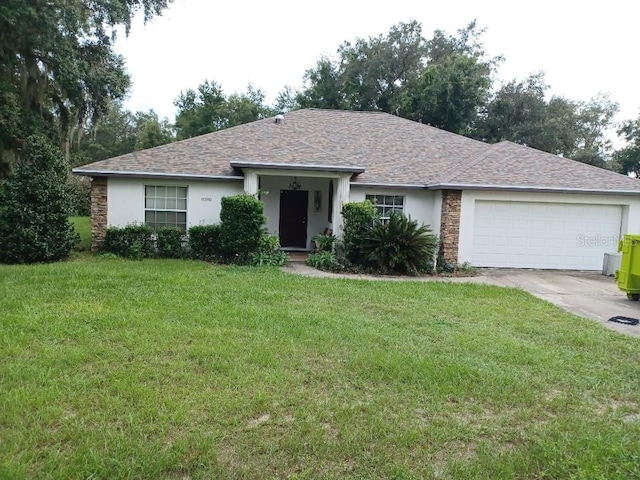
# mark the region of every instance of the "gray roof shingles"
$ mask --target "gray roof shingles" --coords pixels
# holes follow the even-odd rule
[[[288,113],[280,125],[269,118],[189,139],[93,163],[74,169],[76,174],[134,174],[206,177],[230,177],[243,175],[231,167],[230,161],[303,165],[326,165],[346,167],[364,167],[365,171],[352,179],[353,183],[440,186],[467,188],[524,188],[558,190],[586,190],[640,194],[640,182],[626,176],[509,142],[488,144],[385,113],[375,112],[306,109]]]

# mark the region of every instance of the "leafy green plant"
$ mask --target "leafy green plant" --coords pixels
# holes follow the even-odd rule
[[[207,261],[218,260],[221,258],[221,239],[222,227],[218,224],[212,225],[200,225],[191,227],[188,231],[188,246],[190,253],[193,258]]]
[[[286,252],[280,250],[280,245],[279,238],[273,235],[267,233],[263,233],[257,251],[250,254],[250,264],[256,266],[282,266],[287,262],[289,257]]]
[[[422,268],[433,256],[437,243],[436,237],[432,233],[428,225],[418,226],[418,222],[400,213],[392,213],[387,224],[377,223],[371,227],[362,244],[362,252],[369,264],[384,273],[397,272],[411,274],[417,274]]]
[[[344,220],[343,227],[343,242],[344,254],[347,260],[354,264],[361,265],[365,263],[365,256],[361,248],[364,239],[373,225],[379,222],[379,214],[374,204],[367,200],[360,202],[352,202],[344,204],[341,211]]]
[[[158,229],[156,241],[157,252],[158,256],[166,258],[179,258],[184,256],[185,250],[183,245],[184,237],[182,229],[172,226],[165,226]]]
[[[308,265],[320,270],[327,271],[335,271],[333,272],[344,270],[344,265],[335,254],[329,251],[321,251],[316,253],[311,253],[307,258],[306,262]]]
[[[54,147],[43,137],[31,136],[24,142],[23,157],[0,187],[0,262],[13,264],[20,263],[51,262],[68,257],[80,240],[69,220],[71,206],[71,199],[67,183],[67,165],[64,161],[60,150]]]
[[[221,223],[221,250],[225,260],[232,263],[248,263],[250,255],[258,250],[263,231],[263,225],[265,221],[263,203],[252,195],[243,194],[234,196],[223,197],[221,203],[221,211],[220,215]]]
[[[107,229],[102,250],[125,258],[138,259],[155,257],[156,249],[153,230],[149,225],[143,224],[131,224],[123,228],[115,227],[111,227]]]
[[[315,252],[331,252],[334,250],[334,246],[336,241],[336,237],[332,235],[322,233],[315,235],[312,239],[315,245]]]

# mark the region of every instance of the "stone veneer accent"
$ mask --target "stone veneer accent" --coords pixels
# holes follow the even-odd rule
[[[442,190],[442,197],[441,220],[440,236],[443,256],[445,261],[451,263],[457,263],[458,259],[458,249],[460,226],[461,196],[462,192],[459,190]]]
[[[107,177],[93,177],[91,184],[91,247],[92,251],[96,251],[103,245],[107,227]]]

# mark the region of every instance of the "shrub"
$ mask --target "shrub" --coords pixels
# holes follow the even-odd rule
[[[370,265],[378,269],[383,273],[397,272],[401,273],[416,274],[432,259],[437,243],[437,239],[431,232],[430,228],[426,225],[418,226],[418,222],[400,213],[392,213],[387,224],[378,223],[374,225],[364,239],[362,251]]]
[[[337,256],[333,253],[328,251],[322,251],[310,254],[307,258],[306,263],[311,266],[320,270],[329,271],[340,271],[344,269],[344,265],[340,261]]]
[[[70,210],[72,216],[90,216],[91,210],[91,201],[90,197],[91,185],[91,179],[88,177],[80,177],[69,173],[67,181],[70,194],[71,204]]]
[[[220,215],[222,232],[221,233],[221,243],[222,253],[226,261],[237,263],[248,263],[251,254],[257,252],[263,232],[263,226],[265,219],[263,212],[263,203],[254,196],[243,194],[234,196],[223,197],[221,203],[221,211]]]
[[[332,235],[324,234],[319,234],[311,238],[315,245],[315,252],[333,252],[335,243],[336,241],[336,237]]]
[[[288,255],[284,252],[280,250],[279,238],[264,232],[259,243],[258,250],[250,255],[250,264],[256,266],[283,266],[288,260]]]
[[[220,224],[213,225],[203,225],[191,227],[188,232],[188,244],[191,256],[194,258],[207,261],[218,260],[221,258],[221,235],[222,229]]]
[[[158,256],[166,258],[179,258],[184,256],[184,249],[183,244],[184,236],[183,232],[180,228],[171,226],[165,226],[158,229],[156,242],[157,252]]]
[[[361,248],[364,239],[373,225],[379,222],[379,215],[375,206],[370,201],[366,200],[363,202],[351,202],[343,205],[341,213],[343,217],[343,245],[345,258],[354,264],[361,265],[365,263],[365,257]]]
[[[80,240],[69,219],[71,211],[71,200],[67,183],[67,165],[64,161],[61,152],[50,144],[44,137],[32,136],[25,141],[21,159],[0,187],[0,263],[28,263],[56,261],[67,257]]]
[[[107,229],[102,250],[106,252],[115,254],[122,257],[134,259],[150,258],[155,255],[155,246],[153,230],[149,225],[143,224],[132,224],[123,228],[111,227]]]

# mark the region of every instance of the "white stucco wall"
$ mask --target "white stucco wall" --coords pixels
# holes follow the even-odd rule
[[[299,182],[301,191],[308,191],[307,228],[307,249],[311,249],[312,237],[321,232],[329,225],[327,211],[329,203],[328,195],[330,178],[300,177],[295,178]],[[269,233],[279,236],[280,190],[290,189],[290,183],[295,180],[293,176],[271,176],[265,175],[260,177],[260,199],[265,203],[265,215],[267,219],[266,227]],[[321,191],[321,210],[316,212],[314,206],[314,191]],[[337,179],[334,179],[334,190],[337,186]]]
[[[442,195],[440,191],[431,191],[424,189],[413,189],[381,188],[351,184],[350,202],[357,202],[364,201],[367,195],[401,195],[405,197],[404,204],[404,213],[421,224],[429,225],[434,234],[439,234],[440,224],[440,215]]]
[[[130,223],[144,223],[144,213],[145,185],[161,185],[187,187],[187,228],[196,225],[212,224],[219,222],[221,197],[235,195],[243,193],[243,181],[185,181],[175,180],[141,179],[110,177],[107,184],[108,194],[108,209],[107,218],[108,226],[123,227]]]
[[[539,202],[607,205],[617,205],[622,206],[622,222],[620,236],[626,233],[640,233],[640,198],[631,196],[599,195],[548,193],[519,192],[478,191],[462,191],[458,262],[471,261],[473,252],[473,237],[475,206],[477,200],[509,201],[520,202]]]

